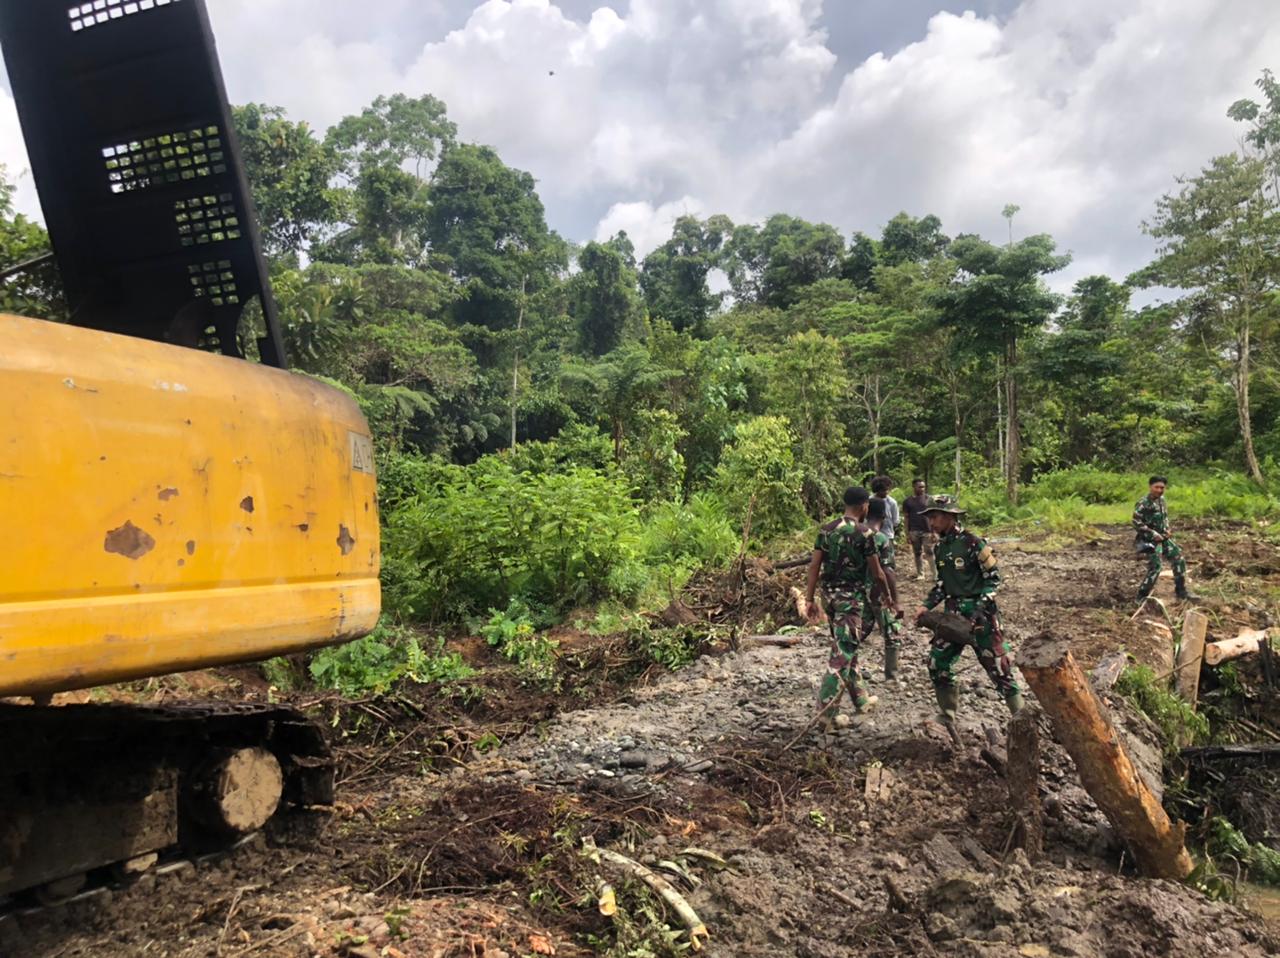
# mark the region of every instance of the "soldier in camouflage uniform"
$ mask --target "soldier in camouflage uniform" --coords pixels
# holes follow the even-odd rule
[[[1188,591],[1186,583],[1186,563],[1179,548],[1171,539],[1167,508],[1164,494],[1167,487],[1167,478],[1157,474],[1149,479],[1149,493],[1136,504],[1132,519],[1136,534],[1135,549],[1139,554],[1148,556],[1148,571],[1138,590],[1138,602],[1144,601],[1153,591],[1162,567],[1162,557],[1169,559],[1174,574],[1176,595],[1179,599],[1194,601],[1199,598]]]
[[[964,529],[959,521],[965,512],[946,497],[938,496],[927,510],[931,529],[940,538],[934,555],[938,579],[916,615],[916,624],[927,611],[944,602],[946,611],[961,615],[972,624],[973,642],[980,662],[1014,714],[1023,707],[1022,696],[1014,680],[1009,644],[1002,634],[996,600],[1000,579],[997,561],[991,549],[983,539]],[[955,718],[959,705],[959,689],[955,684],[954,669],[966,643],[956,643],[935,635],[930,651],[929,672],[943,719],[949,722]]]
[[[886,502],[879,498],[872,498],[868,507],[866,526],[873,538],[875,549],[888,584],[888,593],[881,590],[876,583],[868,581],[867,600],[863,607],[860,641],[864,643],[878,625],[884,638],[884,673],[886,680],[894,680],[897,676],[898,654],[901,646],[902,612],[898,599],[896,575],[894,539],[883,530],[888,520]]]
[[[874,581],[887,590],[887,581],[875,551],[874,542],[860,523],[866,514],[869,495],[864,487],[850,487],[844,494],[844,515],[820,527],[808,572],[806,592],[810,621],[815,622],[819,616],[814,601],[815,591],[820,581],[831,634],[831,647],[827,673],[820,684],[818,706],[825,713],[827,729],[847,723],[847,718],[838,715],[838,704],[845,690],[849,691],[857,711],[862,712],[876,704],[877,699],[863,687],[858,668],[858,645],[861,632],[861,614],[869,581]]]

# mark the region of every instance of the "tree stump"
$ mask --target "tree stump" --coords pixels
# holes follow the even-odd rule
[[[1151,877],[1182,880],[1193,870],[1193,863],[1184,846],[1185,824],[1172,822],[1128,755],[1119,734],[1070,651],[1068,643],[1043,632],[1025,643],[1017,663],[1051,722],[1057,738],[1075,761],[1083,784],[1132,853],[1141,872]]]
[[[1024,708],[1011,719],[1008,727],[1006,772],[1011,808],[1015,816],[1013,846],[1022,848],[1032,861],[1041,855],[1043,847],[1043,821],[1039,790],[1040,752],[1039,729],[1040,709],[1029,706]]]

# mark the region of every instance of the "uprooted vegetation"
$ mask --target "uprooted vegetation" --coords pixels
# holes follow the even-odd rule
[[[45,917],[23,930],[25,949],[54,943],[69,955],[135,954],[152,938],[183,930],[173,955],[245,950],[328,956],[611,955],[617,958],[688,954],[689,930],[679,911],[628,868],[592,855],[593,846],[656,872],[672,885],[711,934],[703,949],[710,955],[989,954],[1106,956],[1231,954],[1262,956],[1280,948],[1256,919],[1213,897],[1253,902],[1270,871],[1269,765],[1260,759],[1252,771],[1211,761],[1180,778],[1176,746],[1168,752],[1166,807],[1192,825],[1191,842],[1204,864],[1189,887],[1141,880],[1062,749],[1046,737],[1040,771],[1045,817],[1045,857],[1032,863],[1013,847],[998,737],[1007,713],[969,657],[964,658],[960,751],[934,719],[919,636],[909,637],[902,688],[873,682],[882,707],[833,737],[799,736],[812,714],[812,684],[825,665],[824,641],[797,627],[792,591],[804,572],[752,560],[692,576],[676,602],[646,616],[623,607],[571,610],[551,627],[517,605],[478,619],[475,634],[451,636],[430,658],[450,657],[450,675],[403,674],[388,687],[346,696],[311,687],[256,692],[287,697],[331,725],[340,752],[339,803],[332,812],[291,816],[274,827],[267,844],[200,867],[200,882],[159,878],[155,896],[120,893],[92,919],[124,937]],[[1004,549],[1005,617],[1017,637],[1040,628],[1076,629],[1075,652],[1090,667],[1124,644],[1153,676],[1120,682],[1145,688],[1131,712],[1117,691],[1108,696],[1146,766],[1159,771],[1165,744],[1187,718],[1158,677],[1165,649],[1121,601],[1097,604],[1097,590],[1137,571],[1122,542],[1104,540],[1054,556]],[[1210,721],[1208,743],[1262,738],[1245,723],[1276,731],[1275,708],[1255,657],[1204,671],[1198,712]],[[1256,621],[1253,611],[1214,599],[1212,636]],[[540,675],[511,653],[536,638],[547,645],[552,672]],[[1211,589],[1269,589],[1271,580],[1225,570]],[[1224,564],[1231,567],[1248,530],[1217,528]],[[431,633],[417,628],[383,637],[390,644],[414,636],[424,651]],[[761,644],[750,636],[780,631],[796,646]],[[870,642],[863,666],[875,678],[879,648]],[[906,582],[911,599],[924,585]]]

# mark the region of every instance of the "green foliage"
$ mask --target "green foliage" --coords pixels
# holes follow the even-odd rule
[[[1280,853],[1266,845],[1252,842],[1229,821],[1221,816],[1209,820],[1206,830],[1207,834],[1205,846],[1206,853],[1216,860],[1226,859],[1238,864],[1244,871],[1244,876],[1253,882],[1275,886],[1280,885]]]
[[[616,594],[619,572],[635,565],[639,529],[638,514],[621,479],[583,466],[540,474],[519,473],[500,457],[486,457],[470,467],[448,467],[430,487],[386,517],[386,565],[397,573],[385,578],[387,607],[405,616],[428,621],[457,620],[490,608],[504,608],[514,598],[561,610]]]
[[[529,608],[517,599],[513,599],[504,611],[490,609],[491,616],[480,630],[487,643],[506,658],[517,664],[525,676],[544,685],[555,678],[557,642],[537,633]]]
[[[800,499],[803,478],[793,455],[793,436],[786,421],[779,417],[763,416],[746,421],[735,429],[733,443],[725,450],[715,475],[714,487],[729,508],[730,513],[739,524],[750,523],[752,534],[760,538],[787,533],[805,520]]]
[[[628,634],[629,643],[644,655],[647,659],[672,671],[676,671],[686,666],[696,659],[706,637],[705,631],[689,626],[669,628],[658,628],[650,626],[647,622],[641,621]]]
[[[51,262],[45,262],[0,282],[0,311],[29,317],[62,321],[67,315],[60,274]],[[50,251],[49,236],[42,226],[13,211],[12,201],[14,189],[5,177],[5,168],[0,164],[0,269],[18,265]]]
[[[1197,712],[1192,706],[1169,690],[1168,678],[1160,679],[1149,666],[1138,665],[1129,667],[1122,673],[1115,686],[1118,693],[1122,695],[1137,709],[1153,721],[1160,731],[1167,750],[1172,752],[1182,745],[1201,743],[1208,739],[1210,731],[1208,719]]]
[[[698,337],[705,336],[708,320],[719,305],[721,297],[710,291],[707,280],[711,270],[721,265],[723,245],[733,228],[726,216],[714,216],[705,222],[688,215],[676,219],[671,239],[648,255],[643,264],[640,281],[650,316],[668,323],[676,332],[687,331]]]
[[[435,639],[429,648],[424,649],[417,633],[405,627],[389,624],[384,620],[372,634],[353,642],[320,650],[312,659],[309,671],[318,686],[334,689],[349,697],[385,693],[404,678],[417,683],[452,682],[469,677],[472,673],[456,652],[445,652],[443,639]]]

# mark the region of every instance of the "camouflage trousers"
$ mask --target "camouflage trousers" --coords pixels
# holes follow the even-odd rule
[[[885,640],[885,647],[897,649],[901,647],[902,622],[887,605],[878,589],[874,589],[865,599],[861,611],[860,641],[864,643],[878,626]]]
[[[1187,567],[1180,548],[1172,540],[1166,539],[1162,542],[1154,544],[1156,550],[1148,555],[1148,571],[1139,588],[1139,597],[1145,597],[1153,591],[1162,567],[1162,557],[1168,559],[1174,574],[1176,588],[1181,591],[1184,587]]]
[[[997,610],[992,606],[981,629],[973,633],[974,644],[979,661],[997,689],[1007,699],[1019,691],[1015,681],[1010,657],[1011,647],[1002,634]],[[930,677],[935,687],[953,686],[955,666],[967,643],[954,643],[935,637],[930,648],[928,667]],[[971,621],[978,620],[979,612],[977,599],[950,599],[946,601],[946,611],[958,614]]]
[[[867,702],[868,695],[862,686],[858,666],[858,654],[862,625],[861,611],[867,599],[863,592],[856,590],[823,590],[824,607],[829,621],[831,641],[827,672],[819,687],[818,708],[826,708],[834,699],[838,700],[847,686],[853,697],[855,706],[860,707]],[[832,706],[833,713],[839,706]]]

